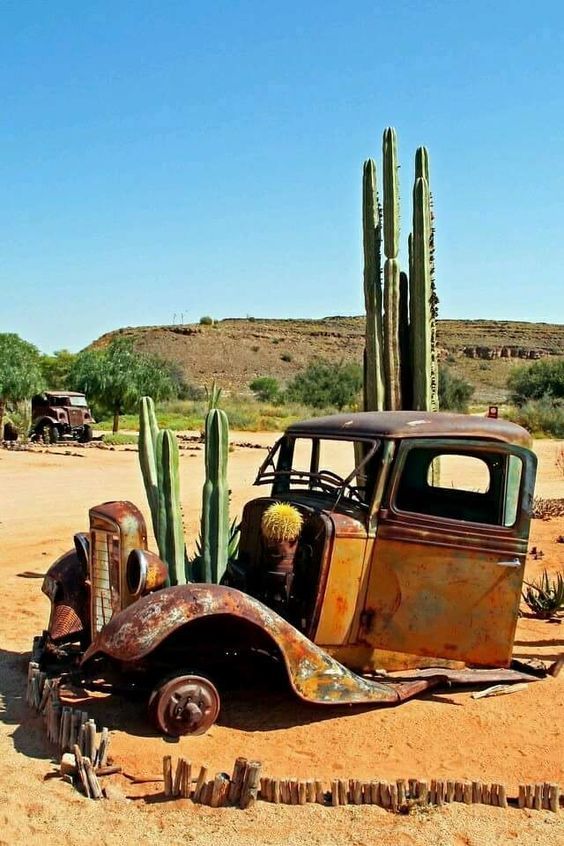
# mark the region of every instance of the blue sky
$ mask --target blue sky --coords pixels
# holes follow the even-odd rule
[[[0,291],[0,331],[15,331],[48,352],[65,346],[76,351],[98,335],[118,326],[171,323],[174,313],[194,322],[201,316],[310,317],[362,313],[360,194],[362,162],[368,155],[380,159],[382,128],[393,124],[399,135],[405,243],[409,224],[413,153],[420,143],[429,146],[437,225],[437,280],[442,317],[511,319],[564,322],[564,219],[564,8],[560,3],[493,0],[325,2],[200,2],[164,0],[0,0]]]

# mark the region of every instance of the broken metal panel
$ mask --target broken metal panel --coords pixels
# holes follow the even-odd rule
[[[266,606],[238,591],[226,587],[205,585],[186,585],[168,588],[143,598],[113,617],[84,655],[83,665],[96,655],[103,654],[132,668],[153,652],[169,635],[193,621],[207,617],[217,617],[219,637],[221,632],[221,616],[228,615],[255,625],[268,634],[283,658],[292,688],[302,700],[320,704],[369,703],[395,704],[439,683],[439,677],[411,682],[389,684],[359,677],[341,665]]]
[[[49,568],[43,581],[42,590],[51,602],[51,610],[47,630],[53,642],[60,643],[77,639],[89,626],[89,591],[85,579],[85,573],[83,565],[75,551],[71,550],[65,553]]]

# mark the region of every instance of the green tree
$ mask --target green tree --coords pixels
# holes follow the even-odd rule
[[[256,378],[251,382],[249,383],[249,387],[259,401],[264,402],[274,402],[279,398],[280,392],[280,387],[278,382],[274,377],[265,376]]]
[[[40,356],[36,347],[13,333],[1,333],[0,338],[0,438],[3,432],[3,420],[6,404],[30,399],[33,394],[38,392],[43,387],[43,379],[39,363]]]
[[[114,338],[107,347],[100,349],[87,349],[78,354],[69,374],[69,384],[73,389],[84,392],[100,409],[113,415],[113,433],[119,430],[119,415],[135,411],[141,396],[151,396],[155,401],[175,397],[176,386],[170,365],[155,356],[137,352],[132,341],[125,338]]]
[[[439,385],[438,389],[439,403],[439,407],[441,411],[452,411],[466,413],[468,410],[468,403],[474,392],[474,386],[469,383],[464,379],[455,375],[448,367],[442,366],[439,370]]]
[[[289,384],[287,390],[287,398],[316,408],[334,407],[340,410],[356,403],[363,384],[363,370],[357,363],[343,363],[335,364],[323,361],[318,361],[310,364],[305,371],[298,374]]]
[[[510,391],[511,401],[518,406],[522,406],[530,400],[538,400],[545,399],[553,401],[564,400],[564,358],[552,360],[548,359],[536,361],[533,365],[514,368],[508,377],[507,384]]]
[[[69,374],[76,357],[77,356],[66,349],[55,351],[53,355],[42,355],[40,358],[40,366],[44,378],[46,389],[61,390],[67,388]]]

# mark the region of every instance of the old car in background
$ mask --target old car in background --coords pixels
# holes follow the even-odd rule
[[[126,502],[106,503],[91,509],[89,533],[75,535],[75,547],[50,568],[42,588],[53,604],[45,641],[45,663],[75,659],[80,680],[115,677],[146,680],[151,716],[159,729],[171,735],[204,732],[218,716],[219,696],[215,682],[223,665],[269,655],[285,669],[292,689],[303,700],[325,705],[351,703],[395,704],[441,682],[516,681],[524,677],[510,668],[528,542],[536,466],[529,433],[510,422],[462,415],[412,412],[384,412],[329,416],[293,424],[270,451],[254,483],[271,488],[267,495],[250,500],[243,511],[238,559],[230,563],[222,585],[196,584],[167,587],[167,566],[148,549],[144,518],[135,506]],[[301,529],[291,552],[276,553],[264,539],[264,513],[276,503],[286,503],[299,514]]]
[[[83,393],[68,391],[46,391],[33,397],[31,402],[32,414],[32,421],[30,435],[33,439],[42,439],[49,443],[55,443],[62,439],[72,439],[82,442],[89,442],[92,438],[94,420],[86,398]]]

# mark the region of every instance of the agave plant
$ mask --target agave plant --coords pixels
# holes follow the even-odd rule
[[[526,589],[523,595],[523,599],[527,605],[536,616],[542,619],[551,619],[558,611],[564,607],[564,573],[557,573],[554,578],[550,576],[545,568],[539,581],[529,583],[525,581]]]

